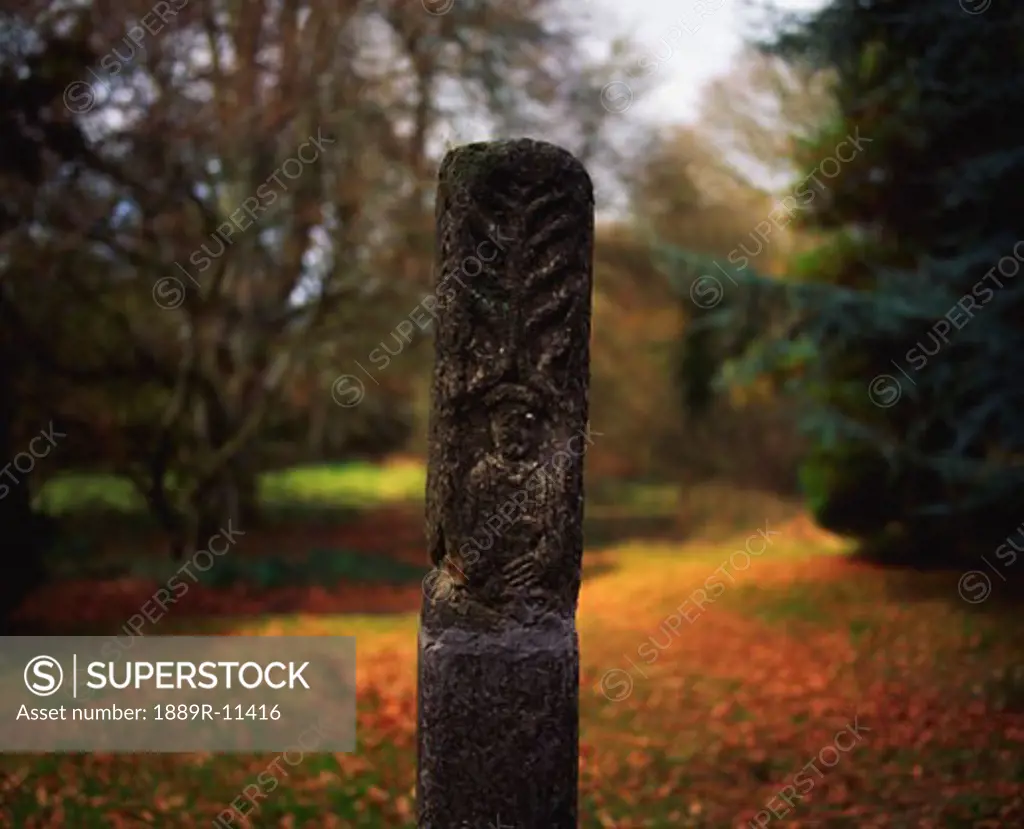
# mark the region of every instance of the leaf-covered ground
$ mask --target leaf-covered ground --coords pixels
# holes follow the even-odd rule
[[[877,570],[847,559],[839,545],[796,524],[773,527],[769,544],[754,526],[730,539],[681,543],[627,541],[589,552],[579,615],[582,651],[580,824],[585,827],[722,827],[783,825],[813,827],[1024,827],[1024,646],[1014,614],[994,597],[980,606],[959,599],[956,576]],[[419,585],[291,588],[308,592],[285,596],[272,590],[210,593],[173,610],[156,633],[218,630],[270,634],[352,634],[358,639],[358,751],[348,755],[307,755],[294,766],[277,764],[279,782],[250,820],[253,827],[394,827],[414,825],[415,635]],[[11,827],[206,827],[276,756],[113,756],[49,755],[0,757],[0,821]],[[60,606],[95,615],[96,628],[116,629],[152,591],[152,585],[130,582],[106,586],[109,594],[96,599],[96,584],[69,585],[38,600],[54,621]],[[357,549],[377,545],[400,559],[396,538],[417,549],[420,526],[413,516],[404,526],[394,517],[359,526],[344,543]]]

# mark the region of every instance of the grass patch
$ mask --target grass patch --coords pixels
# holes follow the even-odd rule
[[[791,582],[784,585],[758,585],[756,581],[738,586],[734,594],[728,597],[729,605],[747,616],[770,625],[783,625],[846,626],[852,639],[858,640],[876,627],[873,620],[862,616],[865,598],[863,585],[849,582],[808,580]]]
[[[128,515],[145,510],[144,501],[128,479],[114,475],[102,474],[63,474],[49,479],[35,496],[34,505],[37,510],[56,516],[97,511],[101,512]]]
[[[822,598],[811,591],[792,588],[783,592],[765,595],[766,591],[754,586],[743,586],[744,595],[737,597],[736,602],[742,602],[748,609],[748,613],[758,619],[770,624],[785,624],[795,622],[814,624],[823,624],[829,621],[830,608]]]
[[[261,497],[268,505],[285,506],[289,505],[362,508],[378,505],[422,500],[425,491],[426,473],[423,464],[410,462],[383,466],[366,463],[353,463],[337,465],[298,467],[265,476],[261,482]]]
[[[383,466],[360,462],[296,467],[263,475],[259,482],[260,499],[270,511],[300,509],[359,509],[386,504],[422,500],[425,487],[425,468],[421,463],[410,462]],[[106,474],[66,474],[48,480],[36,496],[36,505],[40,510],[56,516],[98,512],[128,515],[145,511],[144,503],[128,479]]]
[[[673,515],[678,512],[684,493],[678,484],[640,482],[636,481],[603,481],[587,487],[587,513],[590,518],[614,518],[624,514],[637,518]]]

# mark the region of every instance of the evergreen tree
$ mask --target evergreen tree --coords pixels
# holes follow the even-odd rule
[[[827,239],[817,251],[794,264],[792,280],[770,282],[747,268],[735,271],[736,281],[785,294],[790,312],[785,324],[744,344],[742,364],[749,375],[777,372],[788,390],[804,398],[814,448],[803,469],[804,484],[816,513],[825,526],[871,541],[897,539],[914,560],[934,560],[969,546],[1002,538],[1021,520],[1024,446],[1021,371],[1024,367],[1024,276],[1016,276],[1024,259],[1024,218],[1017,209],[1024,186],[1024,121],[1015,116],[1024,104],[1024,79],[1018,70],[1024,39],[1024,6],[998,3],[984,14],[970,15],[946,0],[834,0],[818,13],[790,23],[767,49],[834,76],[835,109],[813,140],[795,149],[802,166],[824,184],[798,213],[801,225]],[[741,309],[734,303],[711,314],[705,324],[736,327]]]

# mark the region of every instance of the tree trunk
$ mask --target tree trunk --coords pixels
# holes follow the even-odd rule
[[[206,548],[211,538],[219,533],[240,529],[246,531],[259,521],[258,479],[249,466],[243,462],[235,460],[226,465],[218,476],[197,491],[191,505],[193,514],[191,540],[188,555]]]
[[[256,526],[259,522],[261,517],[258,474],[243,459],[232,470],[232,485],[235,491],[235,497],[237,504],[237,524],[246,528]]]
[[[45,577],[40,539],[36,518],[32,513],[28,473],[15,470],[14,459],[23,449],[15,444],[14,423],[17,406],[15,399],[16,390],[13,351],[7,338],[0,337],[0,535],[3,539],[3,577],[0,581],[0,635],[9,635],[15,631],[10,617],[28,594],[42,583]]]

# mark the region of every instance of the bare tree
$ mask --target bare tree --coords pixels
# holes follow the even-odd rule
[[[600,65],[585,59],[572,29],[555,14],[555,0],[526,0],[510,5],[467,0],[447,15],[432,15],[416,5],[338,0],[197,0],[154,5],[145,0],[70,7],[35,0],[14,12],[39,36],[62,37],[89,52],[89,72],[56,88],[44,116],[88,140],[73,152],[49,146],[43,185],[23,180],[17,207],[26,216],[3,239],[17,323],[38,359],[80,382],[102,376],[118,422],[87,406],[83,429],[101,435],[104,421],[126,439],[114,465],[131,476],[181,553],[203,542],[224,522],[254,520],[257,467],[253,452],[271,416],[296,400],[296,383],[315,381],[366,338],[388,307],[380,301],[381,285],[395,298],[427,291],[432,186],[441,135],[457,120],[479,120],[492,131],[531,130],[546,119],[577,126],[576,138],[594,154],[602,149],[599,93],[587,98],[580,89],[600,84]],[[45,287],[63,296],[86,321],[85,329],[49,336],[56,302],[33,303]],[[584,68],[585,79],[566,83]]]
[[[698,121],[701,129],[722,152],[723,158],[742,175],[756,182],[770,186],[787,183],[794,172],[794,147],[797,142],[809,138],[834,107],[829,76],[766,54],[754,48],[749,48],[739,55],[731,69],[710,83],[703,92]]]

